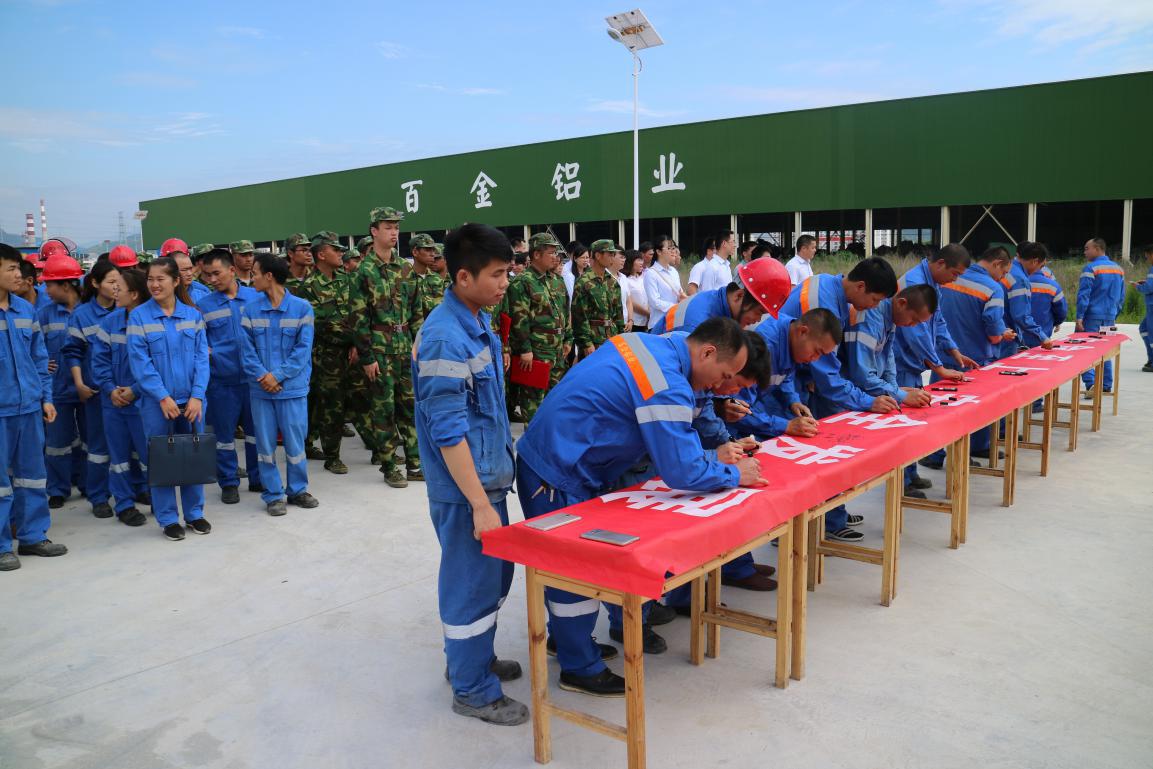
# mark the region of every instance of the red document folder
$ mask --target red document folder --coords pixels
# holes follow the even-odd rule
[[[551,369],[551,364],[537,359],[533,359],[531,370],[526,372],[520,368],[518,356],[513,355],[511,362],[509,376],[512,383],[527,387],[544,390],[548,388]]]
[[[511,317],[506,313],[501,313],[499,321],[499,335],[503,345],[507,346],[511,327]]]

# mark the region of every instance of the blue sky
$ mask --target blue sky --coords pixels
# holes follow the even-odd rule
[[[82,243],[117,236],[117,212],[129,217],[142,199],[477,149],[630,129],[631,83],[628,53],[604,34],[604,16],[636,7],[626,2],[327,2],[100,2],[81,0],[0,0],[0,27],[6,34],[0,61],[0,228],[19,232],[41,197],[47,198],[50,235],[67,235]],[[1096,76],[1153,69],[1153,3],[1148,0],[932,0],[892,3],[645,0],[642,6],[667,44],[646,54],[641,84],[642,126]]]

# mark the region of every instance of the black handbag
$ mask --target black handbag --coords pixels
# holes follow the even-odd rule
[[[148,485],[158,487],[192,486],[215,483],[217,479],[216,436],[210,432],[198,433],[196,422],[192,426],[193,432],[189,434],[175,434],[175,420],[171,420],[168,435],[150,436],[148,447]]]

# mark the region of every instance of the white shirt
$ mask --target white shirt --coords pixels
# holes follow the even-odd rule
[[[727,259],[717,255],[712,261],[712,270],[711,270],[713,282],[711,286],[712,289],[727,287],[733,280],[733,274],[732,269]],[[703,285],[700,290],[708,290]]]
[[[689,283],[698,285],[698,291],[704,292],[727,286],[732,280],[732,274],[726,259],[715,255],[698,262],[690,271]]]
[[[647,316],[639,314],[636,308],[643,306],[647,307],[648,301],[644,286],[643,277],[643,271],[641,274],[630,276],[625,279],[628,281],[629,294],[633,302],[634,310],[632,318],[634,326],[648,326],[650,320]]]
[[[562,266],[562,277],[567,291],[570,304],[572,299],[576,279],[572,271],[572,260],[565,262]]]
[[[680,274],[672,265],[665,266],[657,262],[652,265],[644,274],[643,281],[651,317],[664,313],[678,302],[681,290]]]
[[[614,276],[618,283],[620,291],[622,307],[622,317],[623,323],[627,324],[629,320],[628,307],[629,289],[628,278],[621,273],[618,273]]]
[[[796,255],[786,263],[786,268],[790,278],[791,284],[795,287],[814,274],[810,261]]]

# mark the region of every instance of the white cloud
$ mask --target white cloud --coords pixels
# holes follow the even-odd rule
[[[381,41],[376,44],[378,52],[386,59],[393,60],[407,58],[409,48],[394,42],[385,41]]]
[[[123,85],[130,87],[169,89],[184,89],[193,88],[199,86],[199,81],[191,78],[146,71],[125,72],[116,78]]]
[[[45,153],[75,143],[116,148],[136,146],[145,142],[174,141],[221,134],[225,132],[211,114],[192,112],[171,114],[155,125],[125,124],[121,116],[109,113],[0,107],[0,140],[6,140],[9,145],[28,153]]]
[[[259,28],[238,26],[222,26],[216,30],[221,36],[228,37],[241,37],[253,39],[263,39],[266,35],[265,30]]]
[[[1148,0],[1110,0],[1094,3],[1074,0],[944,0],[943,5],[947,8],[964,11],[976,7],[982,9],[982,15],[996,26],[998,33],[1006,37],[1021,37],[1032,38],[1043,47],[1050,48],[1078,43],[1087,45],[1090,51],[1114,46],[1145,37],[1153,28],[1153,3]]]
[[[412,86],[418,89],[426,90],[453,95],[466,96],[486,96],[503,95],[508,92],[503,89],[484,87],[450,87],[436,83],[416,83]]]
[[[888,95],[863,90],[807,88],[727,86],[721,88],[726,98],[747,102],[753,102],[779,110],[819,107],[875,101],[892,97]]]
[[[633,102],[628,100],[592,100],[586,107],[586,111],[595,112],[605,112],[617,114],[633,114]],[[672,117],[685,114],[683,110],[660,110],[652,109],[641,104],[637,111],[640,116],[656,118]]]

